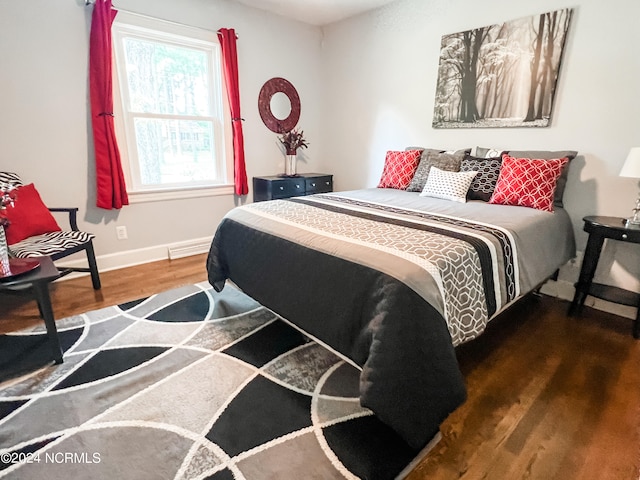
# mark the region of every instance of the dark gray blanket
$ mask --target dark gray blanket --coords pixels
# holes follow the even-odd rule
[[[441,315],[410,288],[387,275],[372,269],[306,248],[227,219],[222,222],[213,241],[208,260],[209,281],[219,292],[229,278],[253,298],[362,366],[360,386],[361,403],[394,429],[413,447],[421,448],[437,433],[440,423],[465,400],[466,392],[446,325]]]

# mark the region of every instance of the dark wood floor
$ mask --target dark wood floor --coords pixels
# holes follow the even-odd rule
[[[206,255],[197,255],[171,261],[167,260],[101,273],[102,289],[97,291],[93,290],[88,276],[54,282],[51,286],[51,298],[55,315],[58,319],[96,309],[142,298],[174,287],[206,281]],[[2,295],[0,299],[0,334],[40,322],[36,303],[21,297]]]
[[[640,342],[632,338],[630,320],[586,308],[580,318],[566,317],[568,303],[547,297],[532,297],[522,301],[493,322],[481,337],[459,348],[457,355],[468,386],[468,400],[444,422],[441,429],[444,438],[409,476],[410,480],[427,479],[487,479],[638,480],[640,476]],[[57,318],[144,297],[177,286],[206,280],[204,255],[170,261],[163,261],[102,274],[103,290],[94,293],[87,277],[58,282],[52,286],[52,300]],[[0,296],[0,333],[14,330],[40,321],[35,303],[18,297]]]

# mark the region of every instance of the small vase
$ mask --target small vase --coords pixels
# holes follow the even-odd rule
[[[297,165],[296,167],[297,160],[297,156],[296,151],[292,153],[288,152],[285,158],[285,176],[297,176]]]
[[[10,275],[11,273],[9,258],[9,252],[5,234],[4,226],[0,225],[0,277],[5,277]]]

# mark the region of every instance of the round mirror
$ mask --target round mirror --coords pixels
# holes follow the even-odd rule
[[[288,96],[281,92],[276,92],[271,98],[270,104],[270,108],[273,115],[275,117],[279,120],[284,120],[290,115],[291,111],[291,103]]]
[[[295,128],[300,116],[300,100],[297,92],[294,86],[284,78],[275,77],[267,81],[263,86],[259,95],[258,105],[260,115],[265,125],[272,131],[278,133],[285,133]]]

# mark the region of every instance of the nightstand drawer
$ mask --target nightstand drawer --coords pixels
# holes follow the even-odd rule
[[[294,196],[304,195],[305,189],[305,184],[304,179],[290,178],[273,181],[271,185],[272,198],[276,199],[281,198],[286,198]]]
[[[331,174],[326,176],[319,177],[313,178],[308,178],[305,180],[306,186],[306,194],[323,193],[331,192],[333,190],[332,179]]]
[[[640,230],[629,230],[625,231],[617,230],[612,230],[608,232],[607,237],[615,240],[631,242],[638,243],[640,240]]]
[[[602,237],[625,242],[640,243],[640,229],[632,227],[630,228],[624,227],[624,221],[615,217],[602,217],[595,216],[591,217],[585,217],[591,219],[590,221],[585,223],[584,228],[586,232],[602,236]],[[602,223],[605,221],[609,223]]]

